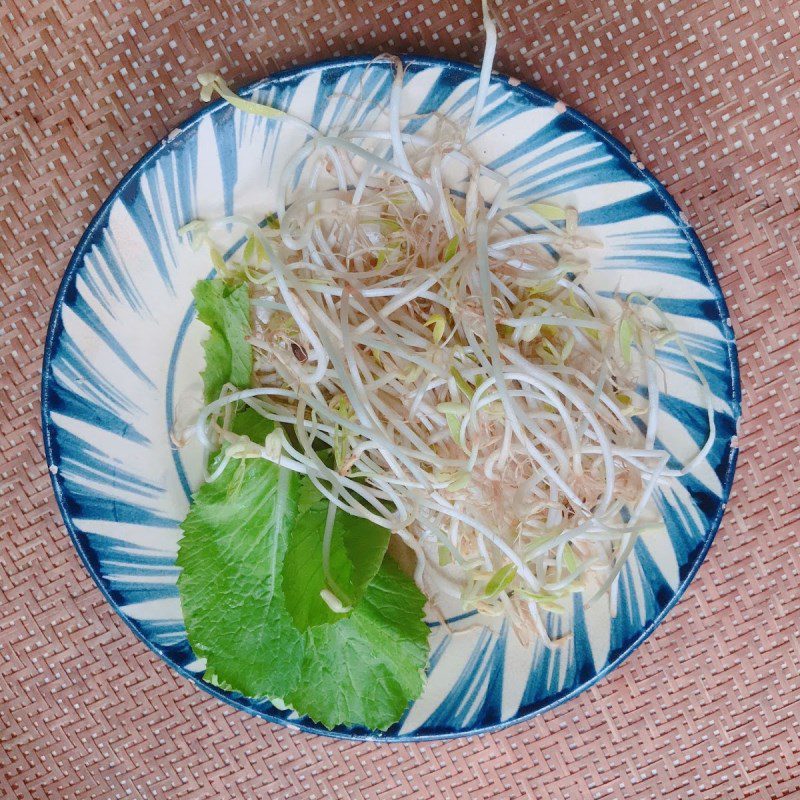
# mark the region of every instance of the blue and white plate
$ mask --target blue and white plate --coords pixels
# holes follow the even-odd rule
[[[250,700],[207,685],[186,638],[176,585],[179,526],[201,473],[197,450],[175,450],[169,437],[176,409],[199,403],[203,328],[194,318],[190,289],[210,272],[207,253],[193,251],[175,232],[187,221],[236,213],[259,218],[273,209],[275,176],[299,143],[297,126],[246,115],[217,102],[186,122],[133,168],[98,212],[76,250],[57,296],[46,343],[42,396],[45,443],[55,491],[69,533],[96,582],[129,627],[176,670],[226,702],[265,718],[324,733],[325,729],[265,701]],[[713,391],[717,439],[706,460],[657,499],[669,532],[640,541],[620,577],[617,616],[602,602],[585,611],[577,594],[571,615],[547,620],[554,633],[572,628],[570,643],[558,650],[521,645],[504,624],[474,616],[453,618],[454,637],[433,623],[428,678],[423,695],[386,735],[344,727],[333,735],[408,739],[452,736],[485,731],[529,717],[577,694],[613,669],[650,634],[692,580],[717,530],[733,477],[740,400],[736,352],[724,300],[702,246],[665,190],[618,142],[577,113],[517,81],[495,77],[474,145],[488,164],[510,176],[518,199],[576,206],[588,235],[605,243],[593,266],[594,289],[608,293],[638,291],[656,298],[701,367]],[[390,65],[355,58],[315,65],[274,76],[245,89],[243,94],[290,111],[323,129],[336,128],[353,109],[348,97],[359,91],[377,107],[389,98]],[[677,466],[686,462],[705,440],[707,421],[698,383],[677,347],[668,344],[660,353],[666,385],[659,428]],[[417,57],[407,59],[403,113],[436,111],[459,117],[472,107],[479,72],[471,66]]]

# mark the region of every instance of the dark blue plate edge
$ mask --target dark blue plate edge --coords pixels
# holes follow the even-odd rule
[[[683,595],[705,559],[717,532],[730,494],[739,449],[730,442],[727,449],[728,460],[718,512],[710,525],[702,545],[685,577],[663,609],[617,657],[589,679],[564,695],[513,718],[470,730],[402,736],[371,731],[361,733],[338,729],[330,730],[302,720],[289,720],[251,707],[205,682],[201,678],[175,663],[161,647],[147,639],[134,620],[124,615],[86,553],[66,507],[58,474],[49,473],[58,507],[70,537],[88,572],[108,603],[133,633],[173,670],[219,700],[240,710],[283,726],[339,739],[404,743],[469,737],[493,732],[529,720],[566,702],[597,683],[617,667],[648,638]],[[53,464],[54,444],[49,420],[50,408],[51,361],[57,337],[61,329],[61,311],[65,295],[72,285],[74,276],[84,259],[88,245],[98,228],[106,224],[109,211],[113,203],[163,149],[225,103],[219,100],[205,106],[182,123],[133,165],[99,208],[80,240],[65,271],[55,298],[46,336],[42,370],[41,401],[41,420],[47,465]],[[715,303],[723,322],[730,319],[722,291],[709,259],[693,228],[685,221],[681,210],[666,189],[648,169],[635,161],[632,154],[621,142],[578,111],[567,107],[565,113],[587,128],[625,161],[632,161],[635,168],[658,196],[685,235],[710,287],[716,291]],[[334,66],[342,67],[369,64],[372,56],[356,56],[325,60],[279,72],[238,89],[240,94],[247,96],[272,83],[299,78],[318,69]],[[732,328],[729,324],[731,336],[726,340],[732,392],[731,404],[737,431],[741,413],[741,390],[738,357]],[[480,69],[473,65],[436,57],[403,56],[404,63],[424,68],[447,67],[477,74]],[[523,82],[511,84],[508,77],[492,74],[494,79],[541,102],[557,103],[552,96]]]

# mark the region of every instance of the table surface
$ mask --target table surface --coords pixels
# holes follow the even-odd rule
[[[796,798],[800,796],[800,567],[798,494],[800,401],[799,379],[800,153],[800,2],[794,0],[636,2],[553,0],[507,2],[495,6],[501,35],[496,68],[551,92],[616,135],[666,184],[703,240],[725,292],[740,348],[744,401],[739,467],[729,506],[709,557],[683,599],[649,640],[609,677],[553,712],[494,734],[439,743],[381,744],[338,741],[287,730],[229,708],[178,677],[122,624],[91,582],[67,536],[54,501],[43,455],[39,417],[39,383],[46,326],[56,289],[79,236],[106,196],[133,163],[199,105],[194,75],[212,65],[237,85],[284,67],[351,53],[415,52],[478,62],[484,45],[477,2],[384,0],[166,1],[4,0],[0,34],[0,396],[2,545],[0,549],[0,796],[22,798],[459,798]]]

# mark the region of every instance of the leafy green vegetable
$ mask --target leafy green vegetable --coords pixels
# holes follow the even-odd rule
[[[399,719],[411,699],[418,697],[423,686],[423,672],[428,652],[427,640],[429,631],[423,620],[424,597],[411,579],[405,576],[388,555],[377,574],[368,587],[362,600],[349,617],[330,625],[323,625],[310,629],[306,634],[307,647],[300,684],[286,699],[291,706],[329,728],[339,725],[363,725],[372,729],[385,729]]]
[[[219,278],[197,282],[193,291],[198,318],[210,328],[210,333],[204,344],[206,366],[202,375],[204,383],[204,395],[207,403],[218,398],[224,384],[229,382],[242,389],[250,386],[253,360],[251,347],[245,339],[250,334],[249,303],[248,287],[244,284],[232,288]]]
[[[390,536],[389,531],[367,520],[338,511],[334,522],[330,551],[330,574],[336,586],[327,585],[323,571],[323,539],[329,503],[307,478],[301,478],[298,495],[298,516],[291,533],[283,567],[283,586],[287,608],[296,626],[301,630],[341,619],[345,615],[334,612],[320,596],[320,592],[326,588],[334,593],[344,605],[354,606],[360,601],[367,586],[378,570],[384,557]]]
[[[338,511],[331,543],[330,573],[354,609],[348,614],[336,614],[319,595],[326,586],[322,568],[322,546],[328,502],[307,479],[262,459],[233,460],[218,479],[199,488],[183,525],[177,563],[182,568],[178,584],[189,641],[196,655],[206,660],[205,679],[213,685],[249,696],[275,698],[326,725],[355,724],[384,729],[398,719],[410,701],[419,695],[426,658],[428,629],[423,620],[424,595],[385,555],[390,531]],[[258,441],[272,425],[247,407],[234,416],[233,429]]]
[[[236,434],[246,436],[258,444],[262,444],[268,434],[274,430],[275,423],[259,414],[251,408],[240,402],[237,410],[231,422],[231,431]]]
[[[232,461],[219,479],[200,487],[182,527],[184,535],[180,542],[177,563],[182,569],[178,582],[188,638],[196,655],[207,659],[208,669],[218,684],[228,686],[248,696],[285,696],[298,682],[305,642],[286,611],[282,586],[282,566],[290,531],[297,515],[296,496],[297,475],[264,460]]]
[[[334,529],[330,568],[354,598],[361,595],[349,616],[334,614],[318,595],[324,584],[320,552],[327,504],[309,481],[266,461],[255,459],[230,463],[219,479],[199,489],[184,523],[177,564],[182,568],[178,583],[189,641],[196,655],[207,660],[205,679],[217,687],[255,697],[273,697],[329,727],[339,724],[358,724],[373,728],[388,728],[420,693],[427,654],[428,629],[423,620],[425,597],[385,553],[389,532],[363,520],[342,514]],[[293,615],[307,628],[304,632],[293,622]]]
[[[385,729],[399,718],[409,702],[420,694],[427,651],[428,630],[423,620],[424,595],[385,555],[390,532],[368,521],[338,511],[331,535],[328,586],[323,569],[322,554],[328,502],[309,480],[263,459],[232,460],[218,479],[199,488],[182,527],[177,564],[181,569],[178,584],[189,641],[196,655],[206,660],[205,680],[213,685],[252,697],[269,697],[330,727],[344,723]],[[214,401],[227,381],[242,389],[250,385],[253,353],[246,340],[250,330],[247,286],[231,287],[220,279],[199,282],[194,290],[198,316],[211,330],[205,343],[206,367],[203,377],[206,401]],[[234,406],[231,431],[261,443],[276,425],[240,401]],[[348,610],[337,614],[323,598],[323,592],[331,592]]]
[[[236,691],[233,687],[213,673],[210,669],[206,668],[206,669],[203,675],[203,680],[211,685],[221,689],[224,691]]]

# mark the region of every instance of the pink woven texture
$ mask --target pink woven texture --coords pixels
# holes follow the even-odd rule
[[[45,330],[59,281],[78,238],[110,190],[137,159],[199,105],[194,75],[202,66],[222,69],[234,86],[287,66],[348,53],[415,52],[478,61],[483,44],[476,1],[316,0],[264,2],[5,0],[0,4],[0,424],[2,536],[0,548],[0,797],[27,799],[156,798],[561,798],[800,798],[800,569],[798,491],[800,400],[798,381],[800,190],[800,2],[794,0],[633,2],[623,0],[508,2],[496,6],[501,38],[496,68],[547,89],[615,134],[666,184],[703,240],[725,291],[740,348],[744,401],[739,468],[729,507],[713,548],[686,596],[647,642],[608,679],[549,714],[494,734],[442,743],[402,744],[350,743],[289,731],[226,707],[175,675],[124,626],[97,591],[69,541],[52,495],[41,444],[39,385]]]

